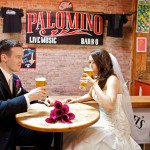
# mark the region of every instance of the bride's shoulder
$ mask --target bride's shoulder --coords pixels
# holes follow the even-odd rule
[[[118,82],[119,81],[116,75],[112,75],[108,77],[107,81],[110,82],[108,81],[113,81]]]
[[[112,75],[110,76],[109,76],[107,80],[106,85],[112,87],[117,87],[115,88],[120,87],[120,82],[118,78],[116,77],[118,76]]]
[[[122,93],[122,89],[119,79],[116,77],[118,76],[112,75],[107,79],[106,86],[109,87],[107,86],[115,88],[118,90],[118,93]]]

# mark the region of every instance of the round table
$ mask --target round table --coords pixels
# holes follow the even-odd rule
[[[52,132],[56,133],[57,137],[57,144],[58,142],[58,137],[59,135],[60,145],[62,145],[62,132],[66,132],[80,129],[88,127],[97,122],[100,116],[98,110],[88,105],[80,103],[68,104],[70,110],[68,111],[75,114],[75,119],[72,120],[72,123],[68,124],[69,123],[63,123],[59,121],[55,123],[48,123],[44,120],[49,117],[50,113],[51,110],[55,108],[53,106],[49,107],[48,107],[43,104],[36,103],[29,106],[31,107],[28,110],[28,112],[21,113],[16,115],[16,121],[22,126],[26,128],[38,131],[48,132]],[[58,149],[62,149],[62,146],[58,147],[60,148],[55,148]],[[55,144],[56,138],[55,140],[54,138],[54,146]]]

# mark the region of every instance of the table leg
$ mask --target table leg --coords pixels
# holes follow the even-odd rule
[[[62,150],[63,146],[63,132],[55,132],[54,135],[54,150]]]

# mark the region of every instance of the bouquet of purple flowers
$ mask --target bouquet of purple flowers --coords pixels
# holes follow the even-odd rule
[[[75,116],[73,113],[69,112],[69,106],[66,104],[62,104],[60,101],[56,100],[54,104],[54,109],[50,111],[50,116],[48,118],[47,117],[45,121],[48,123],[57,123],[55,122],[60,121],[64,123],[72,123],[71,120],[72,120],[76,117]]]

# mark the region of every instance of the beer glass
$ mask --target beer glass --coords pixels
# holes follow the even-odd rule
[[[39,87],[46,86],[46,78],[42,77],[38,77],[40,78],[35,78],[36,84],[36,88]],[[39,102],[42,103],[44,102],[42,101],[44,101],[46,97],[42,99],[41,98]]]
[[[80,83],[79,88],[80,89],[84,91],[86,90],[88,81],[87,82],[86,77],[84,80],[84,77],[80,79]],[[94,72],[91,68],[87,67],[84,67],[84,71],[82,72],[86,73],[91,77],[92,77]]]
[[[35,79],[36,83],[36,87],[46,86],[46,78],[42,77],[37,78]]]
[[[85,79],[80,79],[80,82],[79,89],[85,91],[87,87],[87,80]]]
[[[88,67],[84,67],[84,73],[87,73],[91,78],[93,75],[94,71],[90,68]]]

